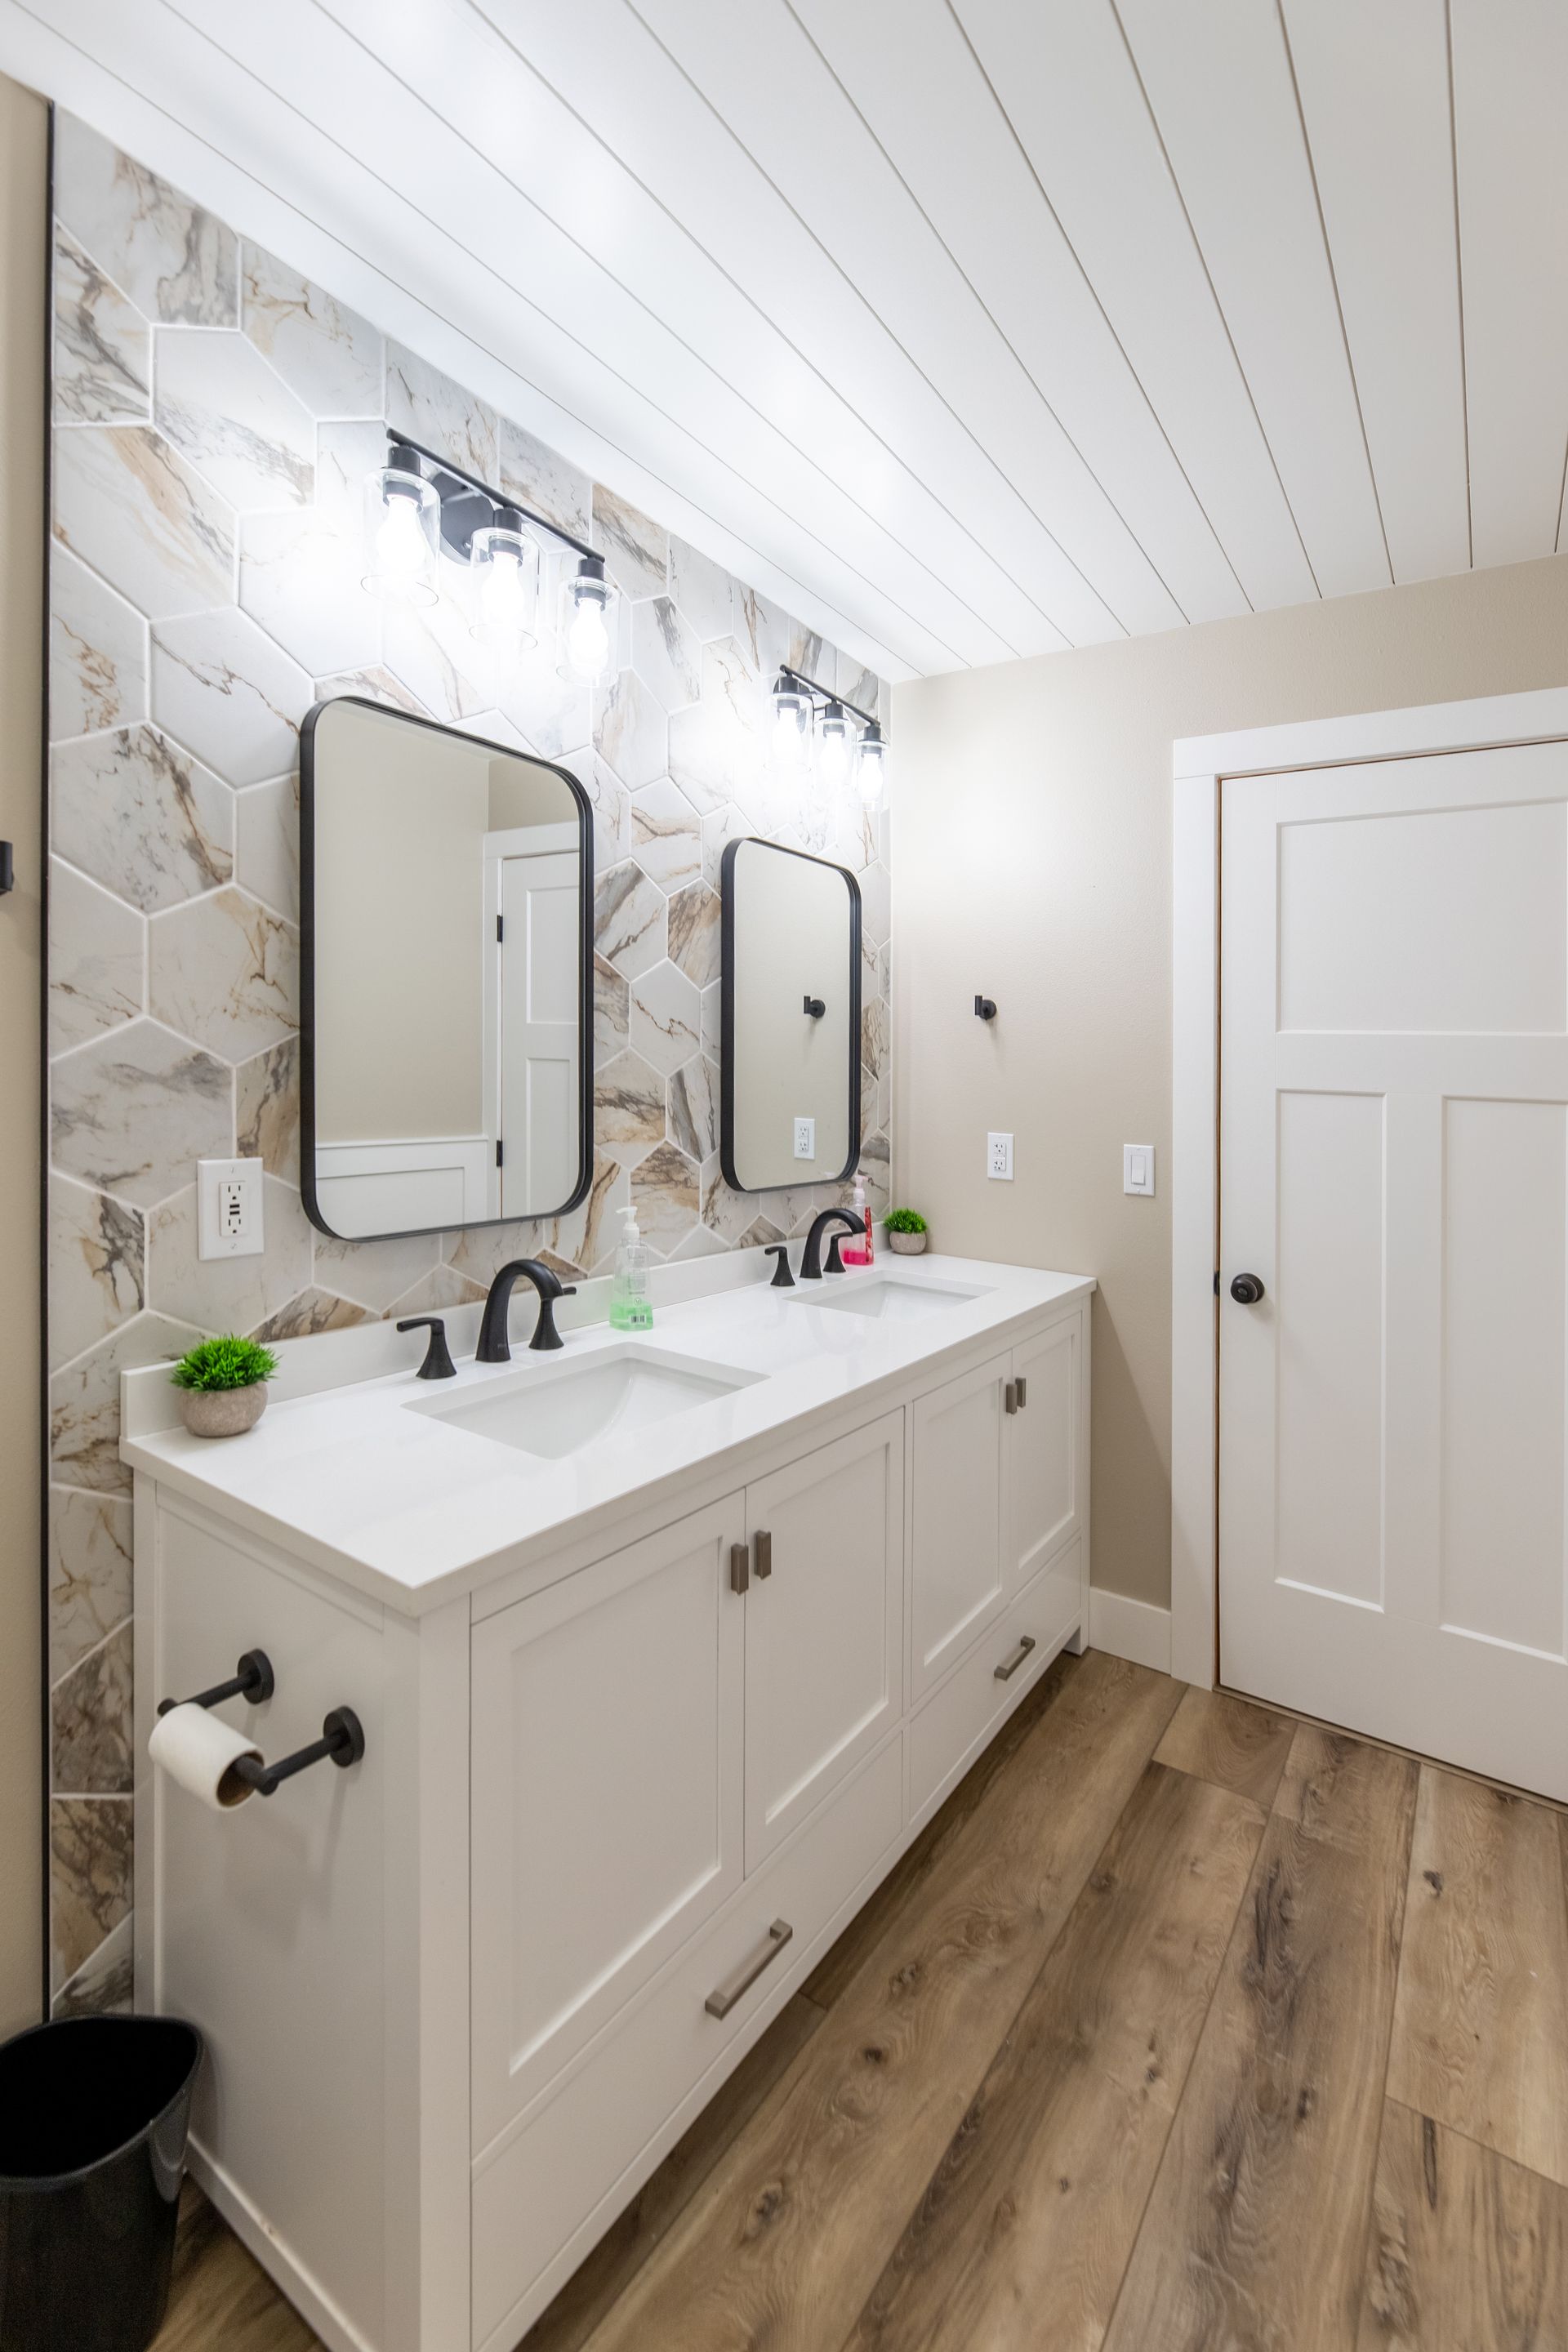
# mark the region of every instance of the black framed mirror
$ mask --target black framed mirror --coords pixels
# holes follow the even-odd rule
[[[592,1176],[592,814],[578,782],[561,767],[354,696],[316,704],[301,728],[301,1192],[308,1216],[324,1234],[358,1240],[563,1213],[581,1200]]]
[[[763,840],[748,837],[727,845],[721,862],[721,1165],[725,1181],[734,1191],[755,1192],[846,1180],[855,1171],[860,1150],[861,903],[858,883],[848,868]]]

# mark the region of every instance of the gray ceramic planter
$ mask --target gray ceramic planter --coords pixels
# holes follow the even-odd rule
[[[911,1233],[899,1231],[889,1231],[887,1237],[892,1252],[902,1255],[920,1255],[926,1249],[929,1235],[926,1232]]]
[[[230,1437],[243,1433],[256,1425],[268,1405],[267,1383],[256,1382],[245,1387],[216,1391],[181,1390],[180,1393],[185,1426],[195,1435],[210,1438]]]

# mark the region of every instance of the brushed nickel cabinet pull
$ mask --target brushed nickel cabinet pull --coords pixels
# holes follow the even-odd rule
[[[754,1537],[755,1558],[754,1561],[755,1574],[759,1580],[764,1580],[771,1577],[773,1569],[771,1531],[759,1530]]]
[[[748,1589],[750,1580],[750,1549],[745,1543],[735,1543],[731,1546],[730,1565],[730,1580],[731,1591],[737,1594],[744,1594]]]
[[[783,1919],[775,1919],[768,1930],[766,1945],[761,1953],[743,1964],[731,1979],[709,1994],[704,2005],[706,2012],[718,2019],[723,2019],[760,1978],[793,1937],[793,1927]]]
[[[1037,1644],[1034,1637],[1026,1634],[1020,1638],[1016,1653],[994,1669],[994,1677],[1004,1682],[1010,1680],[1022,1665]]]
[[[1016,1379],[1016,1385],[1018,1407],[1023,1410],[1026,1405],[1026,1380],[1024,1376],[1020,1376]]]
[[[1008,1381],[1005,1387],[1005,1410],[1007,1414],[1012,1415],[1016,1413],[1019,1402],[1018,1385],[1016,1381]]]

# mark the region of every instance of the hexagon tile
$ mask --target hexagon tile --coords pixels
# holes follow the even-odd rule
[[[272,255],[63,113],[58,117],[51,611],[50,1362],[51,1940],[56,2014],[131,2005],[132,1895],[130,1478],[118,1459],[120,1372],[179,1352],[201,1333],[233,1328],[279,1339],[474,1300],[506,1256],[537,1254],[570,1278],[608,1271],[627,1203],[658,1256],[682,1260],[793,1233],[836,1188],[737,1196],[718,1172],[720,859],[725,843],[757,830],[799,845],[805,810],[773,806],[763,761],[765,680],[786,660],[881,709],[879,681],[705,555]],[[375,1243],[331,1242],[308,1225],[299,1200],[298,730],[312,700],[353,693],[558,760],[581,780],[595,814],[595,1160],[585,1199],[566,1216]],[[363,484],[393,424],[601,548],[622,596],[616,675],[591,695],[539,646],[504,681],[488,674],[455,595],[421,616],[391,612],[361,591]],[[844,825],[832,851],[858,872],[868,916],[862,1097],[873,1198],[887,1201],[889,879],[868,828]],[[237,1152],[264,1160],[267,1248],[257,1258],[203,1263],[195,1250],[195,1160]]]

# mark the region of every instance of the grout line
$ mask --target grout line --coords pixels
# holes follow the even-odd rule
[[[1282,43],[1329,274],[1377,518],[1391,586],[1396,583],[1363,405],[1338,281],[1285,13],[1284,0],[1275,0],[1275,12]]]
[[[523,373],[519,364],[480,341],[476,329],[459,325],[423,295],[409,295],[389,270],[348,241],[346,236],[325,228],[304,211],[300,205],[262,179],[258,173],[174,113],[149,92],[136,85],[61,30],[58,24],[39,11],[31,0],[12,0],[12,5],[41,28],[47,37],[81,58],[94,73],[100,73],[124,91],[135,104],[159,115],[217,159],[225,168],[239,173],[264,194],[295,216],[315,235],[326,236],[334,247],[374,275],[383,284],[415,303],[423,317],[455,335],[467,350],[502,371],[510,383],[536,395],[568,422],[577,425],[608,453],[640,472],[677,501],[742,547],[782,579],[789,583],[865,642],[877,646],[880,654],[888,656],[892,667],[908,669],[915,677],[924,675],[918,665],[844,613],[826,596],[794,573],[787,564],[769,556],[737,529],[700,504],[699,499],[656,471],[653,466],[614,440],[606,430],[592,424],[567,404],[564,399],[548,392]],[[218,46],[203,29],[182,17],[181,21],[215,48]],[[586,469],[545,444],[575,471],[583,472]],[[958,668],[964,670],[973,666],[954,657]],[[785,511],[770,499],[765,500],[783,516]],[[247,70],[231,58],[238,70]],[[288,100],[278,100],[278,103],[287,106]],[[753,593],[763,594],[763,590],[754,588]],[[384,334],[384,341],[396,341]],[[726,467],[726,470],[735,474],[736,469]]]
[[[1457,297],[1458,305],[1463,440],[1466,490],[1468,557],[1470,568],[1474,569],[1474,539],[1464,283],[1452,24],[1452,0],[1444,0],[1444,25]],[[1565,482],[1568,482],[1568,450],[1565,450]],[[1561,536],[1562,503],[1560,496],[1559,541]]]
[[[1254,394],[1200,241],[1151,97],[1121,14],[1120,0],[1108,1],[1181,211],[1245,392],[1315,591],[1321,600],[1323,594],[1309,551],[1266,429]]]
[[[59,1690],[88,1661],[100,1653],[133,1622],[133,1611],[130,1611],[86,1650],[81,1653],[64,1672],[56,1677],[49,1685],[49,1696],[51,1700]],[[51,1793],[61,1794],[88,1793],[55,1790]]]

